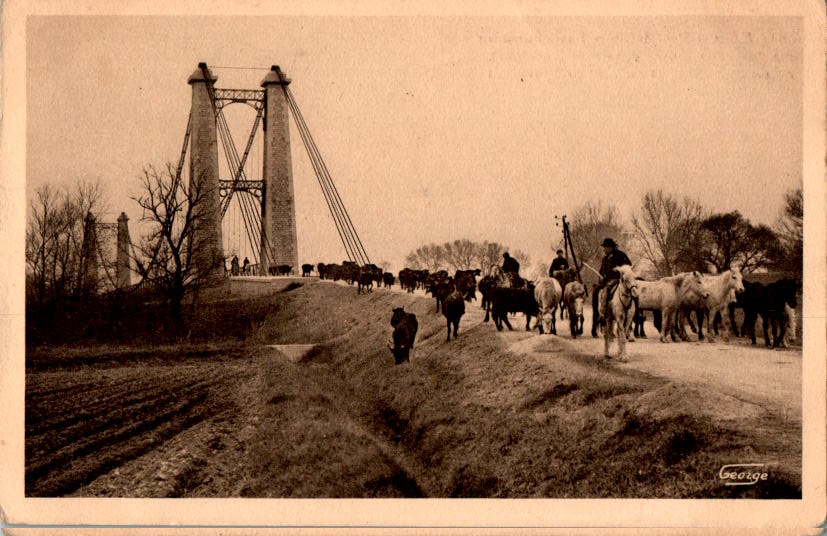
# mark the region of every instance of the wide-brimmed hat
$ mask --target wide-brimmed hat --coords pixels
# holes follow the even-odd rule
[[[559,249],[555,252],[558,254],[562,254],[563,252],[563,250],[561,249]]]
[[[617,245],[612,238],[605,238],[601,244],[601,247],[609,247],[613,248],[617,246]]]

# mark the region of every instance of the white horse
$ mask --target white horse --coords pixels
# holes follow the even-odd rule
[[[618,361],[627,361],[626,346],[626,336],[633,317],[633,312],[634,299],[638,297],[638,282],[631,266],[626,265],[614,268],[620,275],[620,279],[613,295],[606,306],[606,310],[600,310],[601,316],[605,319],[604,334],[604,357],[610,358],[609,348],[613,330],[613,323],[617,323],[617,333],[619,353]],[[600,289],[599,301],[602,309],[604,302],[604,296],[607,288]]]
[[[744,292],[744,288],[741,271],[734,265],[731,269],[716,275],[704,275],[703,287],[708,293],[705,299],[695,295],[687,295],[684,305],[696,310],[706,311],[707,317],[707,338],[710,343],[714,342],[713,329],[713,324],[716,313],[720,313],[727,330],[723,341],[728,342],[732,328],[727,310],[736,293]],[[680,320],[680,330],[684,332],[683,320]],[[702,326],[698,325],[699,339]]]
[[[659,310],[662,314],[662,325],[660,331],[660,342],[668,342],[667,334],[671,333],[675,313],[680,305],[692,294],[705,300],[709,296],[709,292],[703,287],[704,276],[697,271],[678,274],[674,276],[665,277],[655,281],[639,281],[639,296],[637,306],[639,310]]]

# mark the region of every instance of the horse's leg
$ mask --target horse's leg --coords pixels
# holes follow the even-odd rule
[[[513,328],[508,319],[508,313],[506,310],[506,312],[500,316],[501,320],[509,330],[509,331],[513,331]]]
[[[592,297],[593,320],[592,327],[592,336],[596,338],[598,335],[599,311],[599,290],[594,289]]]
[[[627,339],[626,337],[628,332],[627,329],[619,329],[618,338],[618,349],[619,347],[618,360],[622,362],[627,361],[626,347],[626,343]],[[622,323],[618,319],[618,326],[628,325],[631,319],[623,318],[623,315],[621,315]],[[625,316],[628,317],[630,316],[627,311]]]
[[[634,335],[632,332],[632,324],[634,320],[635,314],[637,312],[636,305],[634,308],[634,314],[631,306],[629,310],[625,311],[625,315],[623,324],[624,330],[624,337],[627,337],[629,342],[633,342],[636,340]]]
[[[606,315],[603,328],[604,330],[604,356],[608,359],[610,356],[609,349],[612,333],[613,323],[613,319],[611,315]]]
[[[767,348],[771,347],[771,341],[768,334],[769,330],[769,317],[770,315],[768,310],[764,310],[760,312],[762,321],[762,325],[765,343],[765,345]]]
[[[700,341],[704,340],[703,331],[703,321],[705,312],[704,309],[695,309],[695,315],[697,323],[697,328],[698,340]],[[691,318],[691,310],[688,316],[690,320],[690,324],[692,323]]]
[[[744,322],[742,326],[742,332],[745,336],[748,334],[750,338],[752,346],[756,344],[755,325],[757,321],[757,311],[751,308],[747,310],[745,307],[745,315]]]
[[[555,335],[557,335],[556,326],[556,313],[557,305],[556,305],[552,308],[551,321],[551,333]],[[561,313],[564,309],[565,308],[561,307],[560,307]]]
[[[721,323],[727,329],[723,337],[725,343],[729,343],[732,331],[732,326],[729,321],[728,315],[723,315],[723,309],[721,309],[720,316],[722,320]]]
[[[771,317],[771,327],[773,338],[773,343],[772,347],[776,349],[779,345],[779,328],[778,324],[776,311],[771,311],[770,315]]]
[[[779,324],[779,335],[777,347],[786,348],[787,346],[786,336],[787,334],[787,320],[784,311],[782,310],[777,317],[777,320]]]
[[[575,311],[573,304],[568,306],[568,313],[570,322],[570,329],[572,338],[576,338],[578,331],[578,316]]]
[[[730,303],[728,306],[729,319],[731,327],[732,332],[734,337],[739,337],[740,335],[738,330],[736,321],[735,316],[736,305],[734,303]]]
[[[711,310],[706,311],[707,333],[708,342],[714,342],[714,334],[713,336],[714,328],[714,321],[715,311]],[[700,332],[700,327],[702,323],[703,319],[702,316],[699,320],[699,334]]]
[[[663,327],[660,334],[660,342],[664,343],[668,342],[668,338],[667,334],[671,335],[672,325],[672,316],[673,312],[671,308],[664,308],[662,311],[662,315],[665,322],[662,327]]]
[[[451,319],[446,317],[447,329],[447,341],[450,342],[451,338]]]

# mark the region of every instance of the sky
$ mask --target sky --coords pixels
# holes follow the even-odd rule
[[[178,161],[192,95],[187,79],[202,60],[218,75],[217,88],[258,88],[270,65],[278,64],[292,80],[291,89],[371,259],[401,270],[406,255],[420,245],[463,238],[496,241],[531,254],[533,260],[548,262],[561,236],[553,216],[572,213],[587,201],[614,204],[627,221],[647,190],[660,189],[679,197],[689,196],[714,212],[738,210],[755,223],[774,224],[782,208],[784,192],[802,185],[802,22],[793,17],[453,17],[30,17],[27,28],[27,196],[46,182],[70,186],[80,180],[100,180],[108,210],[100,219],[113,222],[121,211],[128,213],[133,240],[141,233],[140,212],[131,196],[140,195],[139,178],[144,165]],[[346,256],[295,127],[291,127],[300,262],[340,262]],[[243,148],[255,113],[238,104],[228,109],[236,144]],[[225,222],[225,249],[241,249],[244,239],[238,223]],[[251,166],[260,168],[260,152],[251,155]]]

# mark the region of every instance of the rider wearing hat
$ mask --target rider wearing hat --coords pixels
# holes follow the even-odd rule
[[[601,244],[604,254],[599,272],[601,277],[595,292],[595,297],[597,297],[599,290],[605,287],[606,291],[600,304],[600,310],[601,314],[605,311],[608,305],[609,298],[613,293],[619,281],[620,275],[615,269],[617,267],[632,264],[628,256],[618,248],[616,242],[611,238],[605,238]],[[596,335],[596,326],[593,326],[593,335]]]

